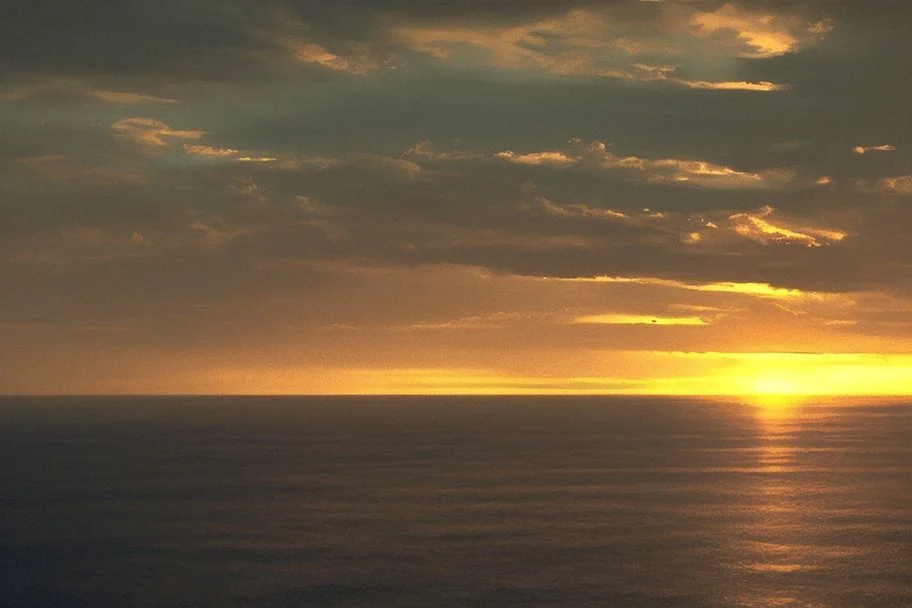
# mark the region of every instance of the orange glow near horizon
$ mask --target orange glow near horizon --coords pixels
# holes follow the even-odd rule
[[[617,351],[601,349],[554,349],[546,354],[517,350],[488,353],[471,350],[455,350],[450,357],[426,358],[400,356],[401,365],[356,365],[259,364],[255,361],[194,361],[182,359],[148,363],[148,375],[109,374],[107,383],[68,388],[69,394],[213,394],[236,395],[511,395],[672,395],[733,397],[745,403],[771,404],[788,402],[792,396],[861,396],[912,397],[912,355],[859,353],[830,354],[758,352]]]
[[[828,355],[763,353],[755,355],[744,355],[741,363],[730,377],[733,387],[732,392],[761,397],[769,401],[781,400],[790,396],[825,395],[912,395],[912,358],[900,355],[894,357],[871,355]]]

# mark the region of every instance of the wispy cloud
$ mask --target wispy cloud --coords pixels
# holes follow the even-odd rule
[[[738,170],[731,167],[700,160],[666,158],[652,159],[633,156],[621,156],[613,154],[605,142],[595,141],[588,145],[587,154],[595,159],[601,168],[634,170],[646,173],[652,180],[670,183],[687,183],[710,188],[748,188],[765,187],[770,183],[761,174]]]
[[[481,315],[473,315],[452,319],[436,321],[429,321],[393,326],[392,329],[396,331],[423,331],[446,330],[477,330],[498,329],[509,323],[524,319],[529,316],[516,312],[495,312]]]
[[[571,322],[575,324],[593,324],[626,325],[669,326],[703,326],[708,324],[704,319],[694,316],[661,316],[626,314],[594,314],[575,317]]]
[[[744,237],[765,245],[773,243],[792,244],[799,244],[809,247],[820,247],[829,242],[837,242],[842,240],[848,235],[844,232],[796,225],[783,218],[775,218],[776,210],[769,206],[764,206],[760,210],[753,212],[733,214],[730,218],[734,231]]]
[[[206,145],[194,144],[184,144],[183,147],[184,151],[189,155],[194,156],[202,156],[220,158],[235,157],[240,153],[236,150],[228,148],[220,148]]]
[[[549,278],[541,280],[554,281],[605,283],[655,286],[692,291],[715,293],[724,293],[776,300],[825,300],[836,296],[790,288],[777,287],[767,283],[747,282],[690,282],[654,277],[595,276],[595,277],[561,278]]]
[[[738,91],[768,92],[781,91],[786,91],[791,89],[791,85],[787,84],[779,84],[767,81],[758,81],[754,82],[742,81],[715,81],[676,79],[669,79],[670,82],[681,85],[687,88],[703,90]]]
[[[495,157],[513,163],[523,165],[538,165],[569,166],[579,163],[579,159],[571,157],[561,152],[539,152],[524,154],[516,153],[510,150],[495,153]]]
[[[250,163],[270,163],[275,162],[279,159],[277,157],[265,156],[240,156],[235,159],[239,162]]]
[[[895,176],[880,178],[875,185],[875,191],[904,195],[912,195],[912,175]]]
[[[117,134],[128,138],[145,148],[154,149],[166,147],[169,139],[197,140],[205,136],[205,131],[197,130],[179,130],[173,129],[163,122],[152,118],[137,117],[124,119],[117,121],[111,125],[111,129]]]
[[[148,183],[148,177],[144,172],[133,168],[126,169],[110,167],[60,154],[49,154],[16,159],[16,165],[45,180],[98,186],[125,185],[134,185]]]
[[[385,171],[404,176],[408,178],[412,178],[419,174],[422,170],[420,165],[412,161],[402,158],[390,157],[386,155],[361,153],[350,155],[347,162],[363,166],[375,170]]]
[[[291,38],[282,42],[297,62],[303,64],[317,66],[328,70],[362,76],[381,69],[393,68],[393,56],[384,56],[369,45],[363,43],[356,45],[345,53],[332,52],[325,47],[310,41]]]
[[[205,145],[195,144],[184,144],[183,149],[188,156],[193,156],[216,160],[230,160],[238,162],[256,162],[261,163],[274,162],[278,161],[278,157],[270,156],[254,155],[229,148],[222,148]]]
[[[866,146],[857,146],[852,149],[857,154],[864,154],[871,151],[890,152],[896,150],[895,146],[888,144],[882,144],[884,145]]]
[[[402,155],[403,157],[408,156],[420,157],[440,161],[449,161],[482,158],[486,155],[482,153],[463,150],[442,151],[435,149],[431,142],[424,140],[409,147]]]
[[[33,92],[31,89],[23,87],[18,87],[0,91],[0,102],[5,101],[19,101],[27,99],[31,96]]]
[[[628,219],[629,215],[619,211],[610,209],[600,208],[579,204],[559,205],[545,198],[540,197],[536,197],[536,201],[541,209],[547,214],[563,217],[576,217],[606,219],[613,220]]]
[[[603,169],[642,173],[653,183],[688,185],[717,189],[776,188],[790,183],[795,176],[791,171],[782,169],[759,172],[744,171],[728,166],[701,160],[666,158],[649,158],[614,154],[605,142],[595,141],[588,144],[574,138],[566,150],[553,150],[521,153],[509,150],[494,153],[494,157],[512,163],[521,165],[562,167],[585,166]]]
[[[143,103],[161,103],[172,104],[179,103],[178,100],[131,92],[90,89],[86,92],[88,96],[101,101],[112,103],[133,105]]]

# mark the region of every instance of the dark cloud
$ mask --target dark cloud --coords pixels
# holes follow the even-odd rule
[[[238,61],[237,50],[250,48],[250,38],[244,35],[244,16],[238,5],[198,1],[183,3],[172,2],[152,3],[123,0],[116,2],[88,0],[81,2],[58,2],[54,0],[27,2],[14,1],[5,5],[0,35],[5,41],[0,59],[6,71],[31,73],[72,74],[156,72],[174,70],[191,75],[205,64],[212,68],[222,62]]]

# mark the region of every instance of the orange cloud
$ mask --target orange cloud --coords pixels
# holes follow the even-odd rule
[[[668,27],[660,9],[654,14],[655,26],[634,31],[625,28],[611,9],[573,9],[561,16],[507,26],[485,25],[407,25],[395,29],[392,35],[409,49],[442,60],[468,59],[477,62],[479,57],[463,52],[470,48],[481,49],[487,53],[481,60],[507,69],[536,69],[557,75],[586,75],[640,82],[659,82],[696,89],[758,91],[764,92],[786,90],[788,85],[765,82],[693,80],[673,77],[676,65],[654,65],[635,60],[637,56],[685,57],[693,50],[688,38],[709,36],[719,29],[754,24],[746,17],[735,18],[741,13],[723,7],[719,13],[698,13],[693,17],[700,27],[682,32],[680,27]],[[782,33],[760,31],[755,27],[741,31],[751,44],[762,44],[763,49],[791,48],[795,40]]]
[[[244,162],[263,163],[274,162],[278,160],[276,157],[272,157],[264,156],[260,157],[246,156],[241,156],[234,159],[240,162]]]
[[[762,244],[779,243],[787,243],[802,244],[808,247],[819,247],[828,242],[837,242],[843,240],[848,234],[838,231],[807,227],[789,226],[787,221],[783,219],[778,219],[774,222],[771,218],[775,213],[775,209],[765,205],[758,212],[733,214],[729,217],[733,230],[739,235]]]
[[[618,325],[683,326],[700,326],[709,325],[706,321],[699,317],[692,316],[684,317],[676,317],[641,315],[625,314],[597,314],[595,315],[587,315],[576,317],[571,322],[575,324],[601,324]]]
[[[579,204],[563,205],[559,205],[545,198],[539,197],[535,199],[543,211],[551,215],[566,217],[582,217],[617,220],[618,219],[626,219],[630,216],[624,213],[610,209],[598,208]]]
[[[205,145],[185,144],[184,143],[183,148],[188,155],[197,156],[218,157],[216,158],[231,157],[235,156],[239,153],[235,150],[227,148],[219,148]]]
[[[540,165],[567,166],[576,164],[579,160],[560,152],[540,152],[525,154],[518,154],[509,150],[496,153],[496,157],[512,163],[524,165]]]
[[[651,277],[596,276],[594,277],[562,278],[545,278],[540,280],[551,281],[609,283],[658,286],[691,291],[725,293],[736,294],[766,299],[781,300],[825,300],[839,297],[831,295],[795,289],[775,287],[767,283],[747,282],[722,282],[692,283],[670,279]]]
[[[312,42],[293,39],[288,39],[284,44],[298,62],[322,67],[333,71],[342,72],[354,75],[364,75],[390,66],[391,57],[384,58],[374,51],[367,45],[359,45],[351,52],[346,55],[342,55],[331,52],[321,45]]]
[[[727,34],[733,37],[727,44],[736,48],[738,56],[750,58],[768,58],[794,52],[818,39],[832,29],[828,21],[805,22],[795,17],[790,17],[770,12],[757,12],[742,8],[733,3],[728,3],[711,12],[697,12],[692,15],[689,22],[695,29],[695,35],[702,37],[716,37]]]
[[[658,183],[681,184],[720,189],[758,188],[771,188],[780,187],[793,181],[794,172],[782,169],[765,171],[761,173],[743,171],[727,166],[700,160],[665,158],[653,159],[634,156],[615,155],[604,142],[595,141],[587,145],[575,138],[570,143],[572,149],[565,151],[555,150],[521,153],[510,150],[495,152],[493,157],[515,164],[534,166],[568,167],[573,166],[592,166],[603,169],[638,171],[644,173],[651,182]],[[440,160],[457,160],[482,156],[468,153],[446,155],[431,153],[424,141],[420,150],[410,149],[408,153],[421,154]]]
[[[788,180],[789,175],[775,172],[764,174],[742,171],[726,166],[699,160],[679,159],[652,159],[633,156],[617,156],[610,151],[605,143],[595,140],[587,147],[586,154],[603,168],[637,170],[646,173],[652,181],[696,185],[703,187],[727,189],[769,187]]]
[[[852,149],[857,154],[864,154],[871,151],[879,151],[886,152],[895,151],[896,149],[893,145],[887,144],[882,145],[870,146],[857,146]]]
[[[130,92],[102,90],[91,89],[87,93],[89,96],[101,101],[112,103],[125,104],[135,104],[151,102],[156,103],[166,103],[170,104],[179,103],[177,100]]]
[[[198,130],[173,130],[166,123],[150,118],[128,118],[117,121],[111,125],[111,129],[117,134],[129,138],[144,148],[161,148],[168,145],[167,139],[187,139],[191,140],[200,139],[206,132]]]
[[[791,89],[791,86],[787,84],[778,84],[767,81],[747,82],[749,81],[721,81],[717,82],[697,80],[672,79],[669,81],[692,89],[711,90],[723,90],[732,91],[736,90],[760,92],[786,91]]]

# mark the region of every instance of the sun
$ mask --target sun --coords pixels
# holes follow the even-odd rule
[[[797,387],[796,383],[792,380],[780,377],[758,377],[753,382],[752,393],[762,395],[792,395],[800,392]]]
[[[780,417],[787,414],[800,405],[808,395],[797,381],[785,375],[776,374],[776,375],[763,374],[746,380],[741,391],[743,399],[769,416]]]

